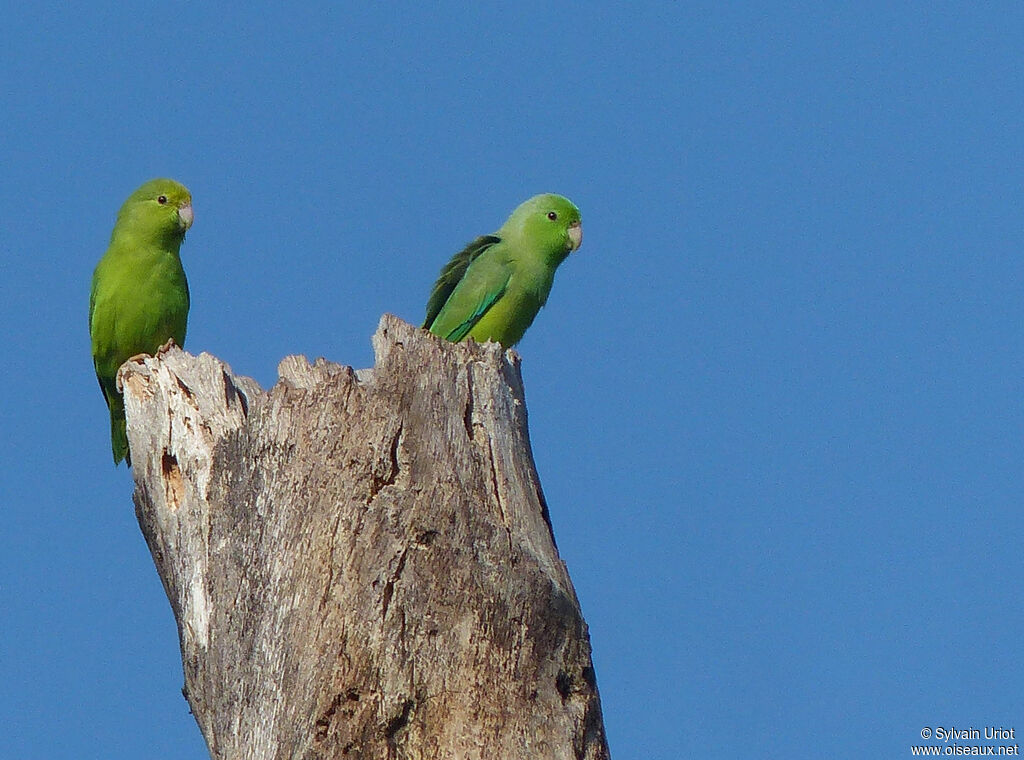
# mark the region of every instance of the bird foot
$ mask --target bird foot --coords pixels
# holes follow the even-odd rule
[[[161,346],[157,350],[155,356],[159,357],[168,351],[173,347],[177,345],[175,341],[172,336]]]

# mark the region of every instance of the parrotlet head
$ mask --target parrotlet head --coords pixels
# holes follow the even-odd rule
[[[183,238],[185,233],[192,225],[194,219],[191,194],[185,186],[171,179],[159,178],[146,182],[131,194],[122,206],[118,214],[114,232],[116,237],[119,229],[128,229],[134,235],[150,238]]]
[[[516,209],[498,232],[498,236],[512,235],[526,240],[544,251],[555,262],[561,261],[569,253],[578,249],[582,242],[583,234],[580,211],[569,199],[556,194],[539,194],[524,202]]]

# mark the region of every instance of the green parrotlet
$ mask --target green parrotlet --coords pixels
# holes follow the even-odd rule
[[[189,290],[178,250],[194,219],[188,188],[171,179],[154,179],[144,184],[128,197],[118,213],[108,249],[97,265],[92,280],[89,315],[92,354],[96,373],[110,413],[112,450],[115,465],[124,460],[130,465],[123,397],[117,387],[116,376],[121,365],[138,354],[154,354],[171,339],[179,346],[184,345],[189,307]]]
[[[442,270],[429,298],[424,327],[434,334],[455,342],[471,337],[480,342],[495,341],[508,349],[520,340],[548,298],[556,269],[571,252],[579,248],[582,241],[581,217],[578,208],[566,198],[555,194],[540,194],[522,203],[495,233],[478,237],[452,258]]]

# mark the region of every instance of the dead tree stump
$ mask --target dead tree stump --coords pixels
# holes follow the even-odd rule
[[[373,340],[377,366],[362,372],[321,360],[288,357],[279,364],[280,381],[267,392],[211,355],[191,356],[178,349],[122,367],[138,518],[177,620],[188,700],[213,758],[220,760],[403,758],[459,760],[598,760],[609,757],[586,628],[566,567],[557,554],[530,446],[519,359],[495,345],[449,344],[386,314]]]

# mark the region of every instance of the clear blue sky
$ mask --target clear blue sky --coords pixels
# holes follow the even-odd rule
[[[187,349],[212,352],[268,387],[281,357],[295,352],[365,368],[372,361],[369,339],[383,311],[417,322],[439,266],[468,239],[496,228],[515,204],[541,190],[568,194],[584,213],[585,245],[560,268],[550,301],[521,346],[534,449],[559,543],[588,619],[611,749],[615,759],[907,757],[923,726],[1023,726],[1024,402],[1022,163],[1024,156],[1024,7],[1019,3],[784,3],[250,4],[229,9],[216,2],[113,6],[101,0],[81,7],[7,4],[0,53],[0,252],[0,310],[6,371],[0,449],[0,756],[17,759],[207,757],[184,698],[175,623],[132,511],[130,473],[111,466],[106,412],[91,369],[86,321],[89,280],[122,199],[146,178],[172,175],[192,188],[196,220],[182,251],[193,294]]]

